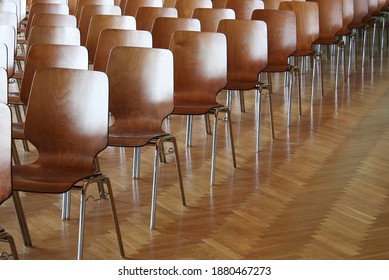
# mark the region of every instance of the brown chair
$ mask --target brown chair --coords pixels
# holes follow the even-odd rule
[[[162,8],[162,0],[129,0],[126,5],[125,7],[124,14],[130,16],[136,17],[138,10],[141,7],[158,7]]]
[[[322,56],[320,52],[313,51],[312,46],[315,41],[319,38],[319,13],[318,4],[313,2],[287,1],[289,2],[281,2],[279,9],[282,10],[290,10],[296,12],[297,26],[297,47],[296,51],[291,56],[298,57],[309,57],[313,58],[312,81],[312,85],[311,104],[313,104],[314,97],[315,81],[317,64],[320,64],[319,73],[320,71],[321,93],[324,97],[324,90],[322,74],[323,74]]]
[[[138,10],[136,17],[136,22],[138,31],[139,30],[143,30],[151,32],[155,19],[159,17],[166,17],[177,18],[178,16],[177,10],[175,8],[163,7],[140,7]]]
[[[20,95],[12,97],[12,104],[27,105],[29,101],[30,91],[34,75],[37,70],[42,67],[55,67],[79,69],[88,69],[88,56],[86,48],[79,46],[64,45],[44,44],[34,44],[30,49],[27,56],[25,70],[21,84]],[[12,136],[14,140],[26,140],[24,132],[24,123],[18,120],[18,123],[14,123],[12,129]],[[15,164],[19,166],[20,162],[15,144],[13,142],[13,156]]]
[[[369,12],[368,0],[354,0],[353,3],[354,12],[354,16],[353,21],[349,24],[348,28],[352,30],[352,36],[356,37],[356,31],[359,30],[363,30],[363,39],[362,60],[362,65],[364,65],[365,59],[366,44],[367,34],[366,23],[365,25],[364,19],[368,16]],[[357,46],[355,43],[354,54],[355,64],[355,68],[357,68]]]
[[[235,19],[235,12],[231,9],[219,8],[221,9],[213,8],[196,8],[193,13],[193,18],[197,18],[200,21],[201,25],[201,31],[210,32],[217,32],[218,25],[221,19]]]
[[[107,147],[108,139],[108,80],[105,73],[82,70],[55,68],[40,68],[35,75],[28,107],[25,126],[25,136],[37,149],[39,156],[37,160],[30,164],[14,166],[13,171],[13,180],[14,196],[18,196],[19,191],[56,194],[67,192],[72,189],[77,189],[81,191],[77,259],[83,259],[83,253],[85,212],[87,193],[90,184],[98,182],[105,183],[107,187],[121,256],[125,256],[110,181],[110,179],[95,169],[95,160],[99,152]],[[18,213],[23,213],[22,205],[18,203],[14,205]]]
[[[296,15],[293,11],[275,10],[254,10],[252,17],[253,20],[262,20],[267,24],[268,40],[268,62],[266,67],[262,72],[268,74],[269,94],[270,117],[272,137],[274,138],[274,129],[271,97],[273,93],[272,88],[272,84],[271,73],[284,72],[289,74],[288,80],[289,82],[288,88],[289,92],[288,108],[288,125],[290,124],[292,104],[294,71],[300,71],[298,67],[295,67],[289,63],[289,57],[296,51],[297,41]],[[299,79],[298,88],[298,111],[301,116],[301,82]]]
[[[257,134],[256,149],[259,150],[260,142],[260,124],[261,108],[260,103],[262,86],[259,82],[259,74],[266,68],[268,59],[267,27],[265,22],[257,20],[237,20],[223,20],[219,22],[218,32],[225,34],[227,38],[227,59],[228,63],[227,70],[227,83],[224,89],[227,90],[227,106],[231,108],[231,95],[232,91],[239,91],[241,99],[241,106],[244,102],[243,91],[256,89],[258,97],[259,103],[257,107],[258,118],[257,123]]]
[[[114,0],[78,0],[77,3],[75,11],[75,15],[79,23],[82,10],[86,5],[96,5],[113,6],[114,4]]]
[[[119,7],[118,6],[108,5],[87,5],[82,8],[82,9],[78,24],[78,28],[80,29],[81,37],[81,45],[85,46],[90,23],[93,16],[96,15],[121,15],[121,11]]]
[[[230,112],[228,107],[218,103],[216,99],[217,95],[227,84],[227,44],[225,35],[220,33],[208,32],[176,31],[173,35],[170,47],[174,57],[174,109],[173,114],[180,115],[190,115],[188,116],[210,114],[214,114],[214,121],[210,185],[214,185],[215,177],[217,130],[218,118],[222,111],[226,113],[228,128],[234,168],[236,168],[236,163]]]
[[[75,16],[71,15],[61,14],[39,13],[33,16],[31,24],[33,26],[54,26],[73,27],[77,27],[77,20]]]
[[[243,19],[247,20],[251,19],[253,11],[257,9],[264,9],[264,4],[262,1],[258,0],[227,0],[225,8],[233,9],[235,12],[236,19]]]
[[[85,45],[88,50],[89,62],[93,64],[94,62],[95,55],[97,44],[101,31],[105,29],[115,29],[136,30],[136,25],[135,18],[131,16],[113,15],[95,15],[91,18],[90,22]]]
[[[309,0],[306,2],[314,2],[318,4],[319,10],[319,38],[312,44],[318,46],[318,51],[322,53],[321,47],[326,46],[337,45],[336,62],[335,85],[335,93],[337,92],[339,76],[339,68],[340,52],[342,52],[343,70],[343,74],[346,79],[346,74],[344,46],[344,41],[337,36],[338,32],[342,30],[343,24],[343,0]]]
[[[198,19],[180,18],[156,18],[152,29],[153,43],[153,48],[161,48],[168,49],[170,44],[171,38],[174,32],[178,30],[200,31],[201,29],[200,21]]]
[[[0,126],[1,130],[0,139],[0,205],[11,196],[12,192],[11,153],[11,113],[9,107],[5,104],[0,102]],[[5,258],[8,259],[11,257],[15,260],[19,259],[17,251],[13,237],[2,228],[0,226],[0,242],[7,242],[10,246],[11,253],[1,252],[1,259]],[[4,71],[0,71],[1,75],[1,83],[4,83],[3,77]],[[5,82],[7,85],[7,78]]]
[[[110,111],[115,121],[109,129],[109,141],[108,145],[120,147],[142,147],[146,145],[155,145],[155,151],[150,228],[153,229],[155,225],[155,219],[159,166],[159,159],[163,150],[163,143],[168,141],[173,143],[177,172],[183,205],[185,205],[185,199],[177,145],[175,137],[162,130],[161,126],[164,119],[173,111],[174,103],[173,97],[174,91],[173,64],[173,57],[170,51],[163,49],[142,48],[134,47],[117,47],[112,50],[108,63],[107,72],[110,82]]]
[[[147,31],[137,30],[124,30],[106,29],[101,32],[97,45],[96,52],[94,60],[93,70],[98,71],[106,72],[107,65],[110,53],[113,48],[119,46],[147,47],[150,48],[152,47],[152,37],[151,33]]]
[[[212,8],[212,1],[210,0],[177,0],[175,6],[178,12],[178,17],[183,18],[192,18],[193,13],[196,8]]]

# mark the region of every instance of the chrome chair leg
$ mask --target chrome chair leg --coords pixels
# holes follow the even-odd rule
[[[367,32],[368,26],[365,26],[363,30],[363,44],[362,59],[362,67],[364,67],[365,61],[366,44],[367,36]]]
[[[239,90],[240,105],[241,111],[241,112],[245,113],[243,112],[246,112],[245,107],[245,101],[244,92],[243,90]]]
[[[159,162],[159,153],[158,144],[157,144],[155,149],[154,158],[154,167],[153,178],[152,195],[151,210],[150,225],[150,229],[154,229],[155,225],[156,202],[157,198],[157,188],[158,182]]]
[[[312,83],[311,100],[311,107],[313,106],[314,100],[314,95],[315,83],[316,67],[316,57],[314,57],[313,60],[312,78]]]
[[[71,200],[71,192],[70,190],[62,194],[62,220],[70,220],[70,216]]]
[[[133,173],[132,178],[135,179],[139,179],[140,177],[140,164],[141,158],[140,147],[134,147],[133,164]]]
[[[186,145],[187,147],[191,147],[192,145],[192,137],[193,121],[193,115],[188,115],[187,117],[187,121],[186,138]]]
[[[260,148],[260,136],[261,118],[261,92],[260,88],[257,88],[258,103],[257,106],[257,113],[256,136],[256,152],[259,152]],[[269,94],[269,100],[271,99],[270,95],[270,91]]]
[[[210,185],[212,186],[214,185],[215,177],[215,173],[216,155],[216,150],[217,134],[218,116],[219,111],[217,108],[216,111],[214,115],[214,125],[213,132],[212,151],[211,168]]]
[[[210,123],[209,114],[205,114],[204,117],[206,131],[207,135],[212,135],[212,132]]]
[[[293,79],[290,79],[289,90],[288,113],[287,118],[288,126],[290,126],[291,120],[292,103],[293,89]],[[299,111],[301,110],[299,107]],[[299,106],[300,108],[300,103]]]
[[[181,195],[182,203],[185,207],[186,204],[185,195],[184,191],[182,175],[180,161],[178,153],[178,148],[176,138],[173,136],[169,136],[170,140],[173,144],[173,146],[175,154],[175,160],[176,164],[177,176],[179,181],[180,191]]]
[[[24,243],[24,245],[28,247],[32,247],[32,244],[28,228],[23,209],[18,191],[14,191],[12,196],[16,213],[21,231]]]

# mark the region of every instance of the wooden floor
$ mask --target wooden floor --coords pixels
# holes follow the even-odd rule
[[[157,209],[156,230],[149,230],[149,223],[153,160],[153,147],[142,148],[141,180],[132,180],[132,149],[108,148],[99,156],[103,172],[112,179],[126,255],[127,259],[389,259],[389,55],[386,47],[382,56],[376,51],[373,64],[368,60],[362,72],[359,61],[357,71],[352,71],[348,82],[340,81],[338,93],[334,92],[334,57],[325,60],[325,96],[321,97],[317,87],[313,108],[310,104],[310,68],[304,78],[303,84],[302,117],[297,114],[297,94],[293,100],[292,120],[289,129],[286,122],[287,98],[283,88],[283,75],[275,75],[273,100],[275,129],[275,140],[270,139],[267,96],[262,97],[261,151],[255,152],[255,103],[254,92],[246,92],[246,113],[240,113],[238,98],[233,101],[233,128],[238,168],[233,169],[229,144],[225,135],[224,123],[220,122],[215,186],[209,187],[212,136],[205,134],[203,117],[195,117],[193,147],[185,148],[185,117],[172,116],[166,123],[166,128],[177,137],[187,200],[187,207],[181,204],[173,157],[169,155],[167,164],[161,165]],[[22,199],[34,247],[24,247],[11,199],[0,207],[0,224],[14,236],[21,259],[75,259],[77,247],[79,192],[73,192],[71,221],[61,221],[61,197],[57,195],[23,194]],[[119,255],[108,200],[94,201],[91,197],[87,205],[84,258],[89,259],[119,259]],[[25,153],[19,145],[23,162],[32,161],[36,156],[34,150]],[[220,101],[224,102],[226,93],[219,93]],[[0,244],[0,251],[8,248],[5,244]],[[97,199],[96,191],[90,193]]]

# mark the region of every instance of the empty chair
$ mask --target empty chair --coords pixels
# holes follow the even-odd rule
[[[233,134],[231,123],[231,115],[228,107],[218,103],[216,99],[217,95],[227,84],[227,44],[225,35],[220,33],[184,31],[176,31],[172,38],[170,49],[173,53],[174,57],[174,109],[173,114],[180,115],[197,115],[214,114],[214,121],[210,185],[214,185],[215,179],[216,151],[218,130],[217,129],[219,114],[226,113],[230,144],[232,155],[234,169],[236,166],[235,151],[234,147]],[[190,117],[187,121],[190,122]]]
[[[94,70],[99,71],[106,72],[106,69],[110,53],[113,48],[119,46],[147,47],[150,48],[152,47],[152,36],[150,32],[141,30],[124,30],[106,29],[101,32],[97,45],[93,68]]]
[[[127,1],[124,12],[125,15],[136,17],[138,10],[141,7],[162,7],[162,0],[130,0],[128,1]]]
[[[1,131],[0,138],[0,205],[11,196],[12,192],[11,165],[11,113],[9,108],[5,103],[0,102],[0,127]],[[7,260],[11,255],[14,260],[18,259],[17,251],[13,237],[2,228],[0,226],[0,242],[5,242],[9,243],[11,252],[9,253],[1,253],[2,260],[4,256]],[[0,70],[0,75],[1,83],[4,82],[3,78],[6,77],[4,69]],[[4,101],[2,97],[0,95],[0,101]],[[5,81],[7,84],[7,79]]]
[[[342,60],[344,63],[343,72],[345,78],[345,62],[344,43],[342,39],[338,39],[337,34],[342,28],[343,24],[343,0],[309,0],[309,2],[314,2],[318,4],[319,10],[319,37],[313,44],[318,46],[319,53],[321,51],[321,47],[324,46],[337,45],[336,60],[335,87],[335,92],[337,92],[338,85],[339,67],[339,59],[340,53],[342,50]]]
[[[162,130],[161,126],[164,119],[174,110],[174,99],[173,56],[169,50],[161,49],[130,47],[117,47],[112,50],[107,68],[107,72],[110,82],[110,111],[115,121],[109,129],[109,145],[121,147],[142,147],[146,145],[155,145],[155,150],[151,213],[150,228],[153,229],[155,224],[155,218],[158,178],[158,168],[160,154],[163,150],[163,143],[168,141],[173,143],[175,157],[180,190],[183,204],[185,205],[184,191],[176,141],[175,137]]]
[[[87,5],[82,8],[78,24],[78,28],[80,29],[81,37],[81,45],[85,46],[90,23],[93,16],[96,15],[121,15],[121,12],[120,7],[111,5]]]
[[[75,14],[76,17],[79,22],[81,14],[83,7],[85,6],[90,5],[102,5],[113,6],[114,4],[114,0],[78,0],[76,5]]]
[[[14,166],[13,171],[13,177],[14,196],[18,196],[18,192],[25,191],[39,193],[49,193],[53,194],[64,193],[72,189],[81,190],[79,227],[77,259],[83,259],[84,228],[86,200],[89,184],[98,182],[105,183],[107,186],[120,253],[120,256],[124,256],[124,252],[110,180],[100,172],[95,169],[95,161],[97,154],[107,146],[108,140],[108,80],[105,73],[82,70],[55,68],[42,68],[36,71],[34,79],[27,111],[25,126],[25,136],[37,149],[39,156],[36,161],[30,164]],[[18,213],[22,213],[22,205],[18,203],[14,205]]]
[[[77,21],[75,16],[71,15],[61,14],[39,13],[33,16],[31,24],[33,26],[54,26],[73,27],[77,27]]]
[[[14,59],[16,52],[15,38],[16,34],[15,28],[9,25],[0,25],[0,43],[2,43],[6,46],[7,50],[7,69],[6,67],[8,78],[12,77],[14,74]]]
[[[194,10],[193,14],[193,18],[198,18],[201,24],[201,31],[210,32],[216,32],[219,24],[220,20],[225,19],[235,19],[235,12],[231,9],[226,9],[222,8],[218,9],[214,8],[198,8]]]
[[[159,17],[168,17],[177,18],[178,16],[177,10],[175,8],[163,7],[140,7],[138,10],[136,17],[136,22],[138,31],[139,30],[145,30],[151,32],[155,19]]]
[[[178,12],[178,16],[181,18],[192,18],[193,13],[196,8],[212,8],[212,1],[210,0],[177,0],[175,6]]]
[[[262,1],[258,0],[228,0],[226,3],[225,8],[233,9],[235,12],[236,19],[243,19],[247,20],[251,19],[253,11],[257,9],[264,9],[264,4]]]
[[[178,30],[183,30],[200,31],[201,29],[200,23],[198,19],[180,18],[157,18],[154,23],[152,31],[153,39],[153,48],[163,48],[168,49],[169,47],[171,38],[174,32]]]
[[[98,40],[101,32],[105,29],[122,29],[131,30],[129,29],[136,30],[136,25],[135,18],[131,16],[111,15],[95,15],[91,18],[90,22],[85,45],[88,50],[89,62],[93,64]]]
[[[296,50],[291,56],[298,57],[309,57],[313,58],[312,85],[311,104],[313,104],[315,84],[316,71],[317,65],[318,61],[320,65],[321,89],[321,93],[323,97],[324,91],[322,75],[323,73],[322,68],[322,63],[321,54],[317,52],[313,51],[312,46],[315,41],[319,38],[319,15],[318,4],[313,2],[287,1],[289,2],[281,2],[279,9],[282,10],[290,10],[296,12],[297,26],[297,46]]]
[[[227,106],[231,108],[231,91],[236,90],[240,92],[242,104],[244,102],[243,95],[243,91],[256,89],[259,100],[257,111],[258,118],[257,123],[257,134],[256,149],[259,151],[260,133],[261,85],[259,82],[259,74],[264,70],[267,65],[268,57],[267,28],[265,22],[257,20],[227,20],[220,21],[218,31],[226,35],[227,39],[227,53],[228,57],[227,76],[227,85],[223,88],[227,90]]]
[[[271,131],[274,139],[274,132],[272,106],[271,97],[273,92],[272,89],[272,83],[271,74],[278,72],[287,72],[289,75],[289,85],[288,124],[290,124],[292,103],[294,72],[296,71],[300,71],[298,67],[295,67],[289,63],[289,57],[296,51],[297,43],[296,16],[293,11],[275,10],[254,10],[252,18],[254,20],[261,20],[267,23],[268,39],[268,63],[263,72],[268,73],[269,87],[269,103],[270,109]],[[298,110],[301,115],[301,82],[299,79],[298,90]]]

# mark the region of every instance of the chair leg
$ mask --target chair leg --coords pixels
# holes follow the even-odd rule
[[[219,110],[217,109],[214,116],[214,125],[213,132],[212,151],[211,167],[210,186],[212,186],[214,185],[215,177],[215,173],[216,155],[216,148],[217,136],[217,132],[218,116]],[[229,116],[228,117],[229,119]]]
[[[381,36],[381,42],[380,47],[382,51],[384,47],[384,40],[385,24],[385,16],[382,17],[382,21]]]
[[[140,159],[141,155],[140,151],[140,147],[134,147],[133,164],[133,173],[132,178],[135,179],[139,179],[140,177]]]
[[[12,139],[11,148],[12,152],[12,156],[14,164],[15,165],[20,165],[20,160],[17,148],[16,147],[15,141],[16,140]]]
[[[187,121],[186,138],[186,145],[187,147],[191,147],[192,145],[192,136],[193,120],[193,115],[188,115],[187,117]]]
[[[113,195],[110,179],[104,175],[92,178],[84,182],[84,183],[81,189],[80,203],[80,207],[79,228],[78,241],[77,260],[83,260],[83,250],[84,236],[85,220],[86,196],[88,186],[92,183],[95,183],[103,181],[107,186],[108,193],[109,195],[114,224],[117,236],[120,254],[121,258],[125,256],[120,229],[117,216],[116,208]]]
[[[291,120],[292,103],[293,91],[293,80],[291,77],[289,87],[289,99],[288,103],[289,101],[288,108],[288,117],[287,115],[288,122],[288,126],[290,126]]]
[[[313,106],[314,100],[314,95],[315,83],[316,67],[316,59],[314,56],[313,61],[312,78],[312,83],[311,100],[311,107]]]
[[[71,192],[70,190],[62,194],[62,220],[70,220],[70,214],[71,196]]]
[[[6,242],[9,244],[11,252],[11,254],[9,254],[5,253],[5,259],[8,259],[10,255],[15,260],[19,260],[19,258],[14,240],[12,236],[13,235],[11,235],[2,229],[1,228],[0,235],[0,241],[2,242]],[[3,254],[1,254],[1,259],[3,259]]]
[[[364,67],[365,61],[366,44],[367,36],[367,28],[369,27],[365,26],[363,30],[363,44],[362,59],[362,67]]]
[[[157,186],[158,182],[159,162],[159,151],[158,144],[157,144],[155,149],[154,162],[153,185],[152,190],[152,197],[151,210],[150,225],[150,229],[154,229],[155,225],[156,202],[157,198]]]
[[[239,93],[240,103],[241,111],[242,113],[246,112],[245,108],[245,104],[244,91],[240,90],[239,89]]]
[[[259,152],[260,148],[260,136],[261,118],[261,89],[259,88],[257,88],[257,95],[258,99],[257,110],[257,121],[256,130],[257,128],[256,137],[256,152]],[[271,99],[271,95],[269,91],[269,100]]]
[[[274,126],[273,118],[272,99],[272,93],[273,95],[272,86],[272,78],[271,73],[268,73],[268,77],[269,89],[268,91],[269,95],[269,114],[270,120],[271,138],[274,139],[275,139]],[[259,93],[257,90],[257,95],[260,95],[262,90],[262,87],[260,87],[259,89]],[[257,152],[258,152],[260,147],[258,141],[259,141],[257,138]],[[289,77],[288,80],[291,79],[293,79],[293,75],[292,77]]]
[[[24,243],[24,245],[28,247],[32,247],[32,244],[28,228],[23,209],[18,191],[14,191],[12,196],[16,213],[21,231]]]
[[[183,182],[181,168],[180,161],[178,153],[178,148],[176,139],[174,136],[170,136],[170,140],[173,144],[173,146],[175,154],[175,160],[176,164],[177,176],[179,181],[180,191],[181,195],[182,203],[185,207],[186,203],[185,196],[183,185]]]
[[[206,130],[206,134],[208,135],[212,135],[212,132],[210,123],[209,114],[205,114],[204,117],[205,124]]]
[[[323,77],[324,67],[322,59],[322,54],[320,53],[318,53],[318,61],[320,65],[319,72],[320,70],[320,77],[321,93],[322,97],[324,97],[324,81]]]

